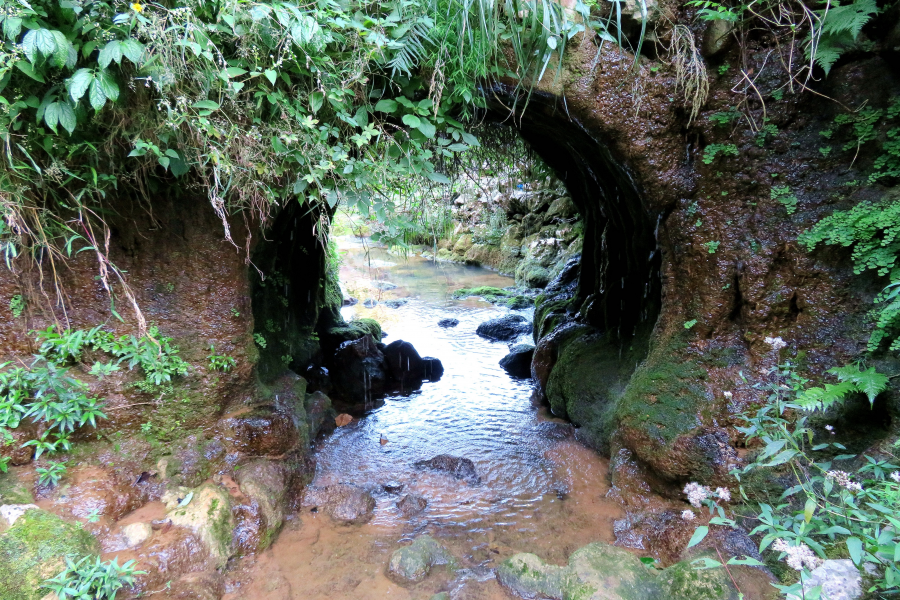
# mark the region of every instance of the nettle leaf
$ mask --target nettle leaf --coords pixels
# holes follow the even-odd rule
[[[118,64],[120,63],[123,55],[122,41],[114,40],[107,43],[105,47],[101,50],[98,58],[98,62],[101,67],[105,69],[107,67],[114,61]]]
[[[58,102],[58,110],[59,124],[63,126],[71,135],[76,127],[77,121],[76,115],[71,105],[66,102]]]
[[[121,47],[122,52],[130,61],[136,65],[141,65],[143,55],[145,49],[144,45],[134,38],[128,38],[122,42]]]
[[[102,109],[106,102],[107,98],[98,79],[94,79],[90,86],[89,101],[94,110],[98,111]]]
[[[119,87],[110,71],[103,69],[98,75],[98,79],[102,88],[103,92],[108,99],[114,102],[119,98]]]
[[[3,32],[5,37],[10,41],[15,41],[21,32],[22,24],[22,19],[18,17],[7,17],[3,22]]]
[[[73,100],[77,102],[84,96],[94,78],[93,72],[89,69],[83,68],[75,72],[75,73],[68,81],[69,92]]]
[[[57,133],[57,127],[59,120],[59,102],[53,102],[46,107],[43,114],[46,125],[55,133]]]
[[[56,51],[56,41],[52,32],[43,28],[31,30],[24,36],[22,43],[22,47],[29,61],[33,64],[42,56],[50,56]]]
[[[55,30],[51,32],[54,37],[55,49],[52,56],[54,65],[60,68],[69,64],[70,48],[71,47],[74,53],[74,48],[62,32]],[[74,61],[72,61],[72,66],[74,66]]]

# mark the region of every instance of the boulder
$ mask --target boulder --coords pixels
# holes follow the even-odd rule
[[[400,340],[395,340],[386,346],[383,352],[391,378],[397,382],[404,389],[419,386],[424,378],[424,364],[421,357],[411,343]]]
[[[721,569],[696,570],[689,562],[678,563],[660,572],[646,567],[637,556],[623,549],[601,543],[594,543],[574,551],[565,567],[547,564],[534,554],[524,553],[514,555],[497,568],[496,575],[501,585],[512,593],[522,598],[547,598],[555,600],[644,600],[652,598],[665,598],[669,600],[737,600],[738,594],[729,582],[727,573]]]
[[[404,516],[408,517],[422,512],[427,507],[427,501],[422,497],[412,494],[406,494],[401,500],[397,502],[397,508]]]
[[[280,410],[273,404],[266,404],[226,416],[220,422],[220,430],[223,441],[232,449],[251,456],[282,456],[295,447],[301,439],[293,418],[287,411]]]
[[[148,540],[153,534],[152,526],[148,523],[137,522],[129,524],[122,528],[121,532],[121,536],[124,548],[130,549],[139,546]]]
[[[284,522],[285,512],[287,501],[287,472],[283,463],[265,460],[255,460],[240,467],[235,474],[235,479],[244,495],[259,506],[259,511],[265,524],[261,529],[257,551],[261,551],[270,546],[277,536]]]
[[[811,589],[821,586],[821,600],[855,600],[863,596],[862,580],[859,570],[850,559],[824,560],[822,565],[812,571],[807,579],[803,583],[804,594],[808,594]],[[786,600],[801,600],[797,595],[788,595]]]
[[[416,468],[433,470],[448,474],[457,479],[464,480],[474,484],[480,483],[480,478],[477,474],[474,464],[470,459],[458,457],[450,455],[439,455],[429,460],[417,461],[414,465]]]
[[[34,504],[9,504],[0,506],[0,533],[8,529],[15,524],[15,522],[29,510],[40,508]]]
[[[423,357],[424,379],[432,382],[440,380],[444,373],[444,369],[440,359],[433,357]]]
[[[147,573],[136,577],[135,591],[144,593],[157,591],[164,588],[171,582],[173,591],[181,588],[175,584],[183,577],[190,577],[194,574],[214,572],[216,568],[216,561],[210,554],[205,544],[191,531],[183,527],[169,526],[166,520],[167,525],[153,535],[150,540],[138,547],[134,552],[138,567]],[[194,598],[181,595],[175,598]],[[201,595],[196,598],[206,598]],[[154,600],[158,595],[153,595]]]
[[[99,554],[99,547],[95,538],[76,523],[68,522],[47,511],[30,509],[24,512],[7,531],[0,536],[0,597],[4,600],[40,600],[48,591],[41,587],[46,579],[54,577],[64,569],[66,556],[80,557]]]
[[[387,300],[383,303],[388,307],[394,309],[400,308],[408,303],[408,298],[399,298]]]
[[[525,317],[515,314],[511,314],[503,317],[489,320],[480,324],[475,332],[480,336],[493,341],[509,341],[518,337],[523,334],[531,333],[532,329],[532,324]]]
[[[459,324],[459,320],[454,318],[445,318],[438,321],[438,326],[445,328],[455,327]]]
[[[179,489],[168,492],[162,498],[168,511],[167,518],[176,526],[180,526],[192,531],[206,548],[214,559],[218,568],[224,567],[228,559],[232,554],[232,534],[235,524],[231,509],[231,496],[222,488],[208,483],[192,490]]]
[[[302,505],[306,507],[316,507],[323,508],[325,513],[338,523],[347,524],[361,524],[370,520],[373,516],[376,502],[369,491],[363,488],[352,484],[341,483],[327,486],[308,486]]]
[[[400,584],[406,584],[415,583],[423,580],[434,566],[441,565],[455,565],[455,560],[446,548],[433,538],[426,534],[417,537],[410,545],[394,551],[389,562],[387,573],[390,578]]]
[[[335,415],[331,400],[326,394],[321,391],[317,391],[313,393],[306,395],[305,402],[305,408],[307,419],[309,426],[309,435],[311,440],[315,439],[321,429],[330,425]]]
[[[722,19],[717,19],[709,22],[703,36],[701,48],[701,52],[704,57],[709,58],[714,56],[725,50],[733,38],[732,34],[735,25],[733,22]]]
[[[535,350],[535,346],[528,344],[519,344],[512,347],[509,353],[499,361],[500,366],[508,373],[512,376],[526,378],[531,376],[531,362]]]
[[[339,346],[331,362],[331,378],[337,395],[348,401],[362,403],[384,392],[388,378],[387,367],[384,356],[371,335],[367,334],[358,339],[346,342]]]
[[[558,220],[565,220],[572,219],[578,216],[578,211],[573,201],[570,197],[564,196],[553,201],[545,214],[545,221]]]

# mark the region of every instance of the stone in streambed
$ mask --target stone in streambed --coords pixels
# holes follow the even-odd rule
[[[406,494],[401,500],[397,502],[397,508],[404,516],[408,517],[419,513],[425,509],[427,505],[427,501],[422,497],[411,494]]]
[[[727,573],[720,569],[697,570],[688,562],[681,562],[661,572],[654,571],[642,564],[639,558],[623,549],[601,543],[594,543],[574,551],[565,567],[547,564],[534,554],[526,553],[516,554],[498,567],[495,575],[502,586],[520,598],[549,598],[555,600],[645,600],[653,598],[665,598],[669,600],[737,600],[738,594],[729,582]]]
[[[384,304],[390,308],[395,309],[402,307],[408,303],[408,299],[404,298],[400,298],[396,299],[391,299],[384,302]]]
[[[477,474],[474,464],[470,459],[452,456],[453,455],[439,455],[429,460],[425,460],[414,463],[415,468],[425,468],[441,472],[448,474],[457,479],[464,480],[475,484],[480,483],[480,478]]]
[[[335,521],[344,524],[360,524],[369,521],[373,516],[376,502],[368,490],[351,484],[341,483],[322,487],[311,486],[307,489],[302,505],[306,507],[322,507],[325,513]]]
[[[136,522],[138,523],[132,523],[122,528],[121,535],[124,548],[129,549],[139,546],[149,539],[153,535],[153,530],[150,523]]]
[[[533,324],[524,317],[516,314],[511,314],[502,317],[486,321],[480,324],[475,332],[480,336],[493,341],[510,341],[522,334],[531,333]]]
[[[192,490],[184,488],[166,492],[162,498],[168,512],[167,516],[173,525],[184,527],[192,531],[206,548],[215,561],[217,568],[224,567],[228,560],[233,555],[232,536],[235,524],[231,509],[232,505],[231,497],[226,490],[212,484],[208,483]]]
[[[454,318],[445,318],[438,321],[438,326],[445,328],[455,327],[459,324],[459,320]]]
[[[519,344],[512,347],[507,355],[499,361],[500,366],[512,376],[526,378],[531,376],[531,362],[535,350],[535,346],[528,344]]]
[[[388,565],[387,574],[391,579],[400,584],[416,583],[423,580],[434,566],[443,565],[455,565],[455,560],[447,549],[436,540],[428,535],[419,535],[411,545],[396,550],[392,555]]]
[[[287,484],[288,476],[285,466],[279,462],[264,460],[255,460],[241,466],[235,474],[235,479],[239,486],[242,493],[259,507],[259,513],[262,518],[259,540],[255,551],[261,551],[270,546],[277,536],[284,522],[285,508],[287,501]]]

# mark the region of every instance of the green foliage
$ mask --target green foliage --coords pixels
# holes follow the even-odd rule
[[[814,12],[819,21],[818,29],[811,32],[806,51],[807,60],[812,59],[828,74],[836,61],[846,52],[857,47],[857,39],[862,28],[878,11],[876,0],[854,0],[850,3],[842,6],[838,0],[828,0],[823,8]]]
[[[840,383],[836,385],[827,384],[823,387],[813,387],[805,390],[798,394],[796,401],[801,408],[808,411],[825,411],[833,406],[842,402],[849,394],[864,393],[872,406],[876,396],[887,388],[888,378],[882,374],[876,372],[874,367],[862,371],[860,364],[832,368],[827,372],[837,377]]]
[[[267,342],[265,338],[262,334],[258,333],[254,333],[253,338],[256,344],[261,348],[265,349],[267,346]]]
[[[46,581],[43,587],[56,593],[60,600],[115,600],[118,590],[134,584],[134,577],[145,572],[135,570],[135,560],[130,560],[120,566],[115,559],[103,561],[98,557],[88,555],[76,560],[66,556],[66,568],[55,577]]]
[[[875,299],[877,307],[871,312],[875,327],[868,341],[868,351],[875,351],[886,338],[891,341],[889,348],[894,351],[900,349],[900,340],[897,330],[900,325],[900,266],[896,265],[900,250],[900,203],[894,199],[886,199],[878,203],[863,202],[846,211],[838,211],[823,219],[812,228],[799,236],[798,241],[811,251],[820,243],[852,248],[853,272],[858,274],[868,270],[875,270],[879,276],[889,276],[890,282]]]
[[[797,211],[798,200],[796,196],[792,191],[790,186],[773,186],[770,190],[770,198],[778,201],[785,206],[788,216],[793,214]]]
[[[14,318],[19,318],[23,314],[25,307],[25,301],[23,295],[16,295],[10,298],[9,304],[9,308]]]
[[[741,114],[738,110],[732,107],[727,111],[717,112],[709,116],[709,120],[716,126],[726,126],[731,124],[740,119]]]
[[[57,334],[55,326],[50,325],[46,330],[35,333],[40,344],[39,353],[50,361],[60,365],[80,361],[85,348],[101,351],[117,358],[116,365],[126,362],[130,371],[139,365],[144,372],[146,381],[158,386],[170,381],[173,377],[186,375],[188,371],[188,364],[178,356],[179,350],[172,342],[172,338],[160,336],[158,328],[154,326],[149,328],[147,335],[139,338],[132,335],[125,335],[117,338],[111,333],[100,330],[101,325],[89,330],[66,330]],[[97,367],[97,374],[107,374],[114,369],[108,366]]]
[[[236,359],[230,356],[224,355],[217,355],[215,352],[215,345],[211,343],[209,347],[210,353],[207,357],[209,363],[208,367],[210,371],[216,371],[229,372],[236,364]]]
[[[706,248],[709,254],[715,254],[721,242],[717,241],[709,241],[702,244],[701,245]]]
[[[738,156],[739,152],[737,146],[733,144],[723,144],[713,143],[706,146],[702,159],[703,163],[708,165],[712,163],[718,155],[731,156]]]
[[[55,487],[66,473],[67,469],[64,462],[47,461],[47,467],[38,467],[36,471],[39,477],[39,483],[46,486]]]
[[[778,131],[778,127],[774,124],[770,123],[766,123],[756,134],[756,142],[757,146],[762,147],[764,146],[767,139],[767,137],[773,137],[777,135]]]
[[[695,319],[691,319],[693,320],[686,321],[683,325],[685,329],[691,329],[695,324],[696,326],[697,320]]]

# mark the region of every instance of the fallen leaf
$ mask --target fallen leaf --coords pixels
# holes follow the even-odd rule
[[[385,445],[388,443],[388,439],[382,435],[380,439],[380,441],[381,445]]]
[[[341,427],[345,426],[351,423],[354,419],[349,414],[343,413],[338,415],[335,419],[336,426]]]

